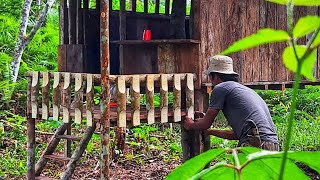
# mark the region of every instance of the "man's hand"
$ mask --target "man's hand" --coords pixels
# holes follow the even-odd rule
[[[183,123],[183,127],[187,130],[191,130],[192,124],[195,122],[191,119],[193,118],[186,117],[186,119],[181,123]]]

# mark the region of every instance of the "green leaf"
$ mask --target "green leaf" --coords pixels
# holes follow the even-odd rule
[[[318,0],[293,0],[294,5],[299,6],[320,6],[320,1]],[[289,0],[265,0],[267,1],[275,3],[280,4],[286,5],[288,1]]]
[[[188,179],[192,177],[202,170],[206,165],[218,156],[225,152],[227,150],[223,148],[218,148],[220,149],[212,149],[193,158],[187,161],[183,164],[177,168],[166,177],[166,179],[170,180],[173,179]]]
[[[310,54],[310,55],[306,57],[303,61],[302,65],[301,74],[310,80],[314,81],[315,79],[313,75],[313,69],[317,58],[316,49],[314,49]],[[293,72],[296,73],[298,64],[298,62],[295,55],[294,50],[292,46],[288,46],[284,51],[282,56],[283,58],[283,62],[286,68],[287,68]],[[307,47],[302,45],[298,45],[294,47],[296,47],[296,51],[298,58],[301,58],[305,53],[307,49]]]
[[[313,48],[315,48],[320,45],[320,33],[319,31],[315,39],[314,40],[314,41],[311,46]]]
[[[221,53],[221,54],[225,55],[236,52],[255,47],[261,45],[269,43],[277,42],[281,42],[289,40],[290,38],[287,32],[282,30],[278,30],[272,29],[266,28],[268,29],[263,29],[259,30],[256,34],[253,34],[238,41],[234,43]]]
[[[295,26],[293,30],[293,33],[294,37],[299,38],[304,36],[314,31],[318,28],[320,27],[320,17],[318,16],[306,16],[301,18],[300,18]]]

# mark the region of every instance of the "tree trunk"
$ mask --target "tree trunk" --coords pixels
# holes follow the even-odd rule
[[[13,82],[16,82],[17,80],[20,64],[21,58],[24,51],[27,45],[30,43],[34,36],[45,20],[48,12],[51,8],[55,0],[48,0],[36,22],[36,23],[30,32],[29,36],[26,36],[27,27],[28,23],[32,0],[25,0],[22,11],[21,19],[20,28],[16,45],[14,50],[13,57],[11,64],[12,72],[12,78]]]

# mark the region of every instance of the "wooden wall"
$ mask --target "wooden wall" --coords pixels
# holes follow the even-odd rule
[[[201,56],[200,55],[201,68],[200,75],[205,83],[207,77],[201,73],[208,67],[208,58],[221,52],[237,40],[254,33],[260,28],[267,28],[267,27],[286,30],[286,7],[267,2],[263,0],[218,0],[212,1],[208,0],[204,0],[196,3],[195,8],[195,12],[200,13],[199,22],[196,26],[197,35],[202,42],[200,50]],[[230,55],[234,61],[235,71],[239,73],[242,82],[275,81],[288,81],[293,80],[293,76],[283,65],[281,57],[283,49],[287,46],[284,42],[271,45],[266,45]],[[294,12],[296,19],[302,15],[311,14],[320,14],[320,9],[316,8],[296,7]],[[320,79],[319,66],[320,62],[319,55],[317,63],[317,68],[315,72],[317,79]]]

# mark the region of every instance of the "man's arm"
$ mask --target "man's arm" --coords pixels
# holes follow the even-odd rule
[[[238,140],[238,138],[234,132],[233,130],[222,130],[208,129],[206,132],[207,134],[216,136],[224,139],[233,140]]]
[[[207,130],[212,124],[219,111],[219,110],[211,108],[209,108],[206,113],[204,117],[202,118],[197,119],[195,122],[190,118],[187,117],[183,124],[186,129],[189,130]]]

